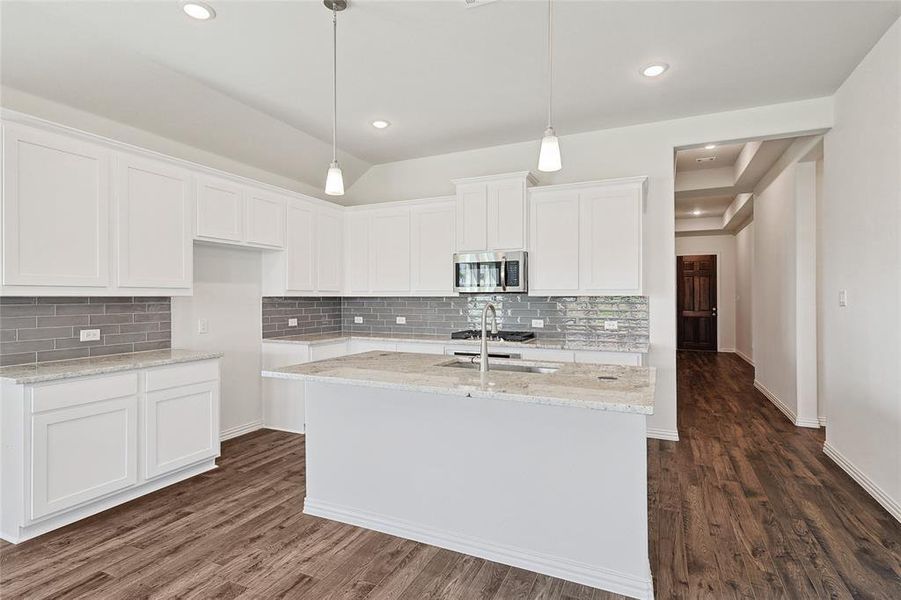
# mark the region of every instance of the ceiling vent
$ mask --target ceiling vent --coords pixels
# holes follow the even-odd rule
[[[464,4],[466,8],[473,8],[485,5],[496,2],[498,0],[464,0]]]
[[[716,156],[707,156],[709,157],[704,157],[696,158],[696,162],[700,164],[706,163],[709,162],[716,160]]]

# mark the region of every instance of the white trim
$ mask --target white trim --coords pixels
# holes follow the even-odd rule
[[[674,429],[658,428],[647,428],[646,438],[674,441],[679,441],[678,430]]]
[[[263,429],[272,430],[290,433],[295,434],[304,435],[305,431],[301,429],[301,430],[294,429],[281,427],[277,427],[272,425],[263,425],[262,427]]]
[[[823,449],[824,453],[830,458],[897,520],[901,523],[901,503],[893,499],[886,491],[882,489],[832,445],[827,440],[824,444]]]
[[[736,348],[734,351],[737,355],[753,367],[754,366],[754,362],[752,358],[744,353],[744,352]]]
[[[224,429],[220,431],[220,441],[223,441],[258,430],[262,428],[262,423],[259,419],[252,422]]]
[[[634,176],[630,177],[614,178],[609,179],[579,182],[548,185],[540,185],[535,187],[529,188],[528,194],[539,193],[554,192],[564,190],[575,190],[600,186],[606,186],[629,185],[640,183],[646,192],[649,177],[645,176]]]
[[[725,353],[735,353],[735,348],[734,348],[728,347],[730,348],[722,348],[718,350],[718,352]]]
[[[826,416],[819,416],[818,419],[819,425],[825,427],[826,425],[827,420]]]
[[[495,544],[475,537],[437,529],[400,519],[316,500],[307,495],[304,502],[303,513],[366,528],[517,567],[639,599],[653,600],[653,590],[650,567],[646,579],[639,578],[632,575],[583,563],[560,557],[537,553],[516,547]]]
[[[793,424],[799,427],[816,428],[820,427],[818,419],[800,419],[793,410],[755,378],[754,383],[754,387],[772,402],[782,413],[786,415]]]

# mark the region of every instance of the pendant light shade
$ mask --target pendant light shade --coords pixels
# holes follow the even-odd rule
[[[337,161],[330,162],[325,185],[325,193],[328,195],[339,196],[344,194],[344,190],[343,175],[340,167]]]
[[[549,126],[545,131],[544,136],[541,141],[538,163],[538,170],[544,172],[553,172],[561,170],[562,163],[558,139],[553,128]]]
[[[553,74],[553,21],[552,0],[548,0],[548,17],[547,22],[548,28],[547,37],[548,69],[547,127],[541,140],[538,163],[538,170],[542,172],[554,172],[562,169],[562,161],[558,139],[552,124],[552,96]]]
[[[333,20],[333,157],[328,169],[324,191],[327,195],[340,196],[344,194],[343,174],[337,160],[337,44],[337,12],[344,10],[347,6],[346,0],[324,0],[325,6],[332,12]]]

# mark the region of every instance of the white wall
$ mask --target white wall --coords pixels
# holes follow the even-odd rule
[[[735,234],[736,250],[736,289],[735,344],[736,352],[753,365],[754,360],[753,337],[752,326],[753,294],[752,290],[754,246],[754,224],[751,222]]]
[[[901,80],[901,19],[893,25],[835,94],[835,126],[824,139],[824,189],[822,224],[822,393],[828,408],[826,450],[901,521],[901,309]],[[847,290],[848,307],[838,307],[839,290]]]
[[[194,244],[194,289],[192,297],[177,297],[172,299],[172,347],[224,352],[221,362],[221,397],[220,428],[225,437],[259,428],[261,420],[260,374],[261,368],[261,259],[259,252],[253,250]],[[197,329],[198,319],[207,319],[210,333],[198,334]]]
[[[695,255],[706,255],[713,254],[717,256],[717,319],[718,351],[723,352],[731,352],[735,351],[736,299],[736,245],[735,236],[728,234],[724,235],[676,237],[676,256]]]
[[[564,168],[558,173],[541,175],[543,183],[566,183],[626,176],[645,175],[649,177],[649,194],[645,216],[644,246],[645,286],[650,308],[650,344],[649,364],[657,368],[657,392],[655,414],[647,420],[651,434],[672,435],[676,431],[675,313],[674,162],[674,148],[716,140],[742,139],[773,135],[820,131],[832,125],[831,97],[613,129],[561,136],[561,146]],[[535,168],[538,149],[538,138],[534,142],[513,144],[373,166],[348,191],[348,202],[359,204],[447,195],[454,193],[451,178],[492,174]]]

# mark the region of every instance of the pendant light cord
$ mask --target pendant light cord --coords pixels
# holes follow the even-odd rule
[[[548,0],[548,23],[547,42],[548,64],[548,90],[547,127],[551,129],[552,123],[552,97],[553,75],[553,51],[552,36],[553,32],[552,27],[553,19],[552,0]]]
[[[337,34],[337,10],[333,4],[333,162],[337,162],[336,148],[337,146],[337,49],[336,51],[337,44],[336,40]]]

